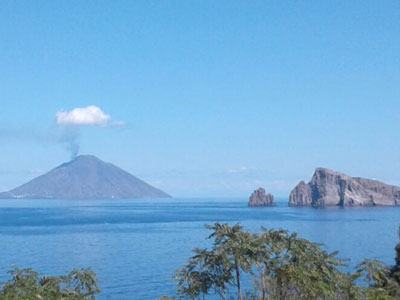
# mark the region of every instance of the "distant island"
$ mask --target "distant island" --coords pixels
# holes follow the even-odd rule
[[[273,206],[275,205],[274,201],[274,197],[272,194],[268,193],[267,195],[265,189],[260,187],[260,188],[254,191],[249,198],[248,206]]]
[[[91,199],[136,198],[168,198],[172,196],[150,185],[131,174],[112,164],[103,161],[92,155],[82,155],[69,162],[61,165],[43,175],[36,178],[29,182],[7,192],[0,193],[0,198],[43,198],[66,199]]]
[[[367,179],[356,177],[351,177],[345,174],[327,169],[323,168],[317,168],[309,184],[302,181],[291,191],[289,199],[289,206],[313,206],[317,207],[326,206],[389,206],[400,205],[400,187],[386,184],[376,180]]]

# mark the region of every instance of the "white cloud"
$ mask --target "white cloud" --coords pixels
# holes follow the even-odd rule
[[[238,174],[249,173],[255,171],[256,171],[256,169],[251,167],[243,166],[242,166],[238,168],[234,168],[227,170],[227,173],[234,174]]]
[[[56,118],[57,124],[62,125],[99,125],[103,126],[107,125],[110,120],[110,116],[106,114],[97,106],[92,105],[87,107],[79,108],[75,108],[70,111],[63,110],[56,112]]]

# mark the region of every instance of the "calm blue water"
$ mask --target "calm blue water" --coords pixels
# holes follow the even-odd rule
[[[166,200],[114,200],[92,201],[38,200],[0,200],[0,255],[1,259],[0,274],[0,283],[8,278],[5,273],[13,263],[22,267],[31,267],[43,274],[56,274],[65,273],[75,267],[91,267],[98,275],[102,292],[98,299],[153,299],[165,293],[172,295],[175,290],[175,283],[169,279],[176,269],[180,267],[191,254],[191,248],[207,246],[209,242],[205,239],[208,233],[203,224],[217,221],[234,223],[239,221],[246,229],[258,230],[261,225],[270,228],[283,228],[297,232],[305,238],[324,243],[329,250],[340,250],[340,256],[350,258],[350,264],[354,264],[366,257],[377,258],[389,264],[393,263],[394,247],[397,242],[397,229],[400,224],[400,207],[330,209],[292,208],[287,207],[285,202],[280,202],[277,207],[265,208],[247,208],[247,199],[170,199]]]

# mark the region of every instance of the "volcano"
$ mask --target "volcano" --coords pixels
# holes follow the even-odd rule
[[[0,194],[0,198],[43,198],[66,199],[103,199],[150,198],[166,198],[171,196],[164,192],[152,186],[120,168],[110,163],[105,162],[92,155],[82,155],[69,162],[59,166],[45,174],[38,177],[14,189]]]

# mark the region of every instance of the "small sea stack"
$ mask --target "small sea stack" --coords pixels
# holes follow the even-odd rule
[[[259,188],[253,192],[249,198],[248,206],[273,206],[275,205],[274,200],[274,196],[271,194],[270,193],[266,194],[265,189],[260,187],[261,188]]]

